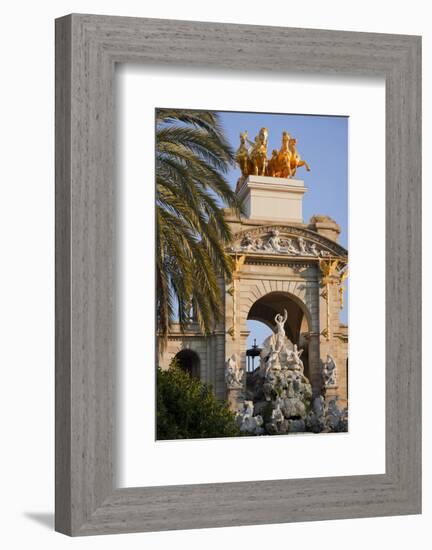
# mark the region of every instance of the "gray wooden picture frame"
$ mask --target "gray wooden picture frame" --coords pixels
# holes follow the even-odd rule
[[[70,14],[56,21],[56,502],[55,529],[69,535],[84,535],[260,524],[420,513],[421,509],[421,91],[421,37],[413,36],[361,33]],[[155,65],[265,71],[269,79],[277,73],[292,72],[351,75],[381,75],[385,77],[386,95],[386,453],[386,474],[357,476],[117,489],[114,485],[114,400],[115,334],[114,271],[115,264],[114,95],[114,69],[116,62]]]

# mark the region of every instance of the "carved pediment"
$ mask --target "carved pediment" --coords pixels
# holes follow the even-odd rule
[[[338,256],[339,257],[346,257],[347,253],[346,249],[329,239],[309,230],[293,226],[278,226],[274,226],[260,227],[250,230],[240,232],[235,235],[233,244],[229,249],[230,252],[260,254],[273,254],[290,256],[295,257],[322,258]]]

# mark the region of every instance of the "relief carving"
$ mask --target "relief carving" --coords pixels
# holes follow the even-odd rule
[[[263,234],[258,236],[254,235],[253,232],[246,232],[230,249],[231,252],[243,253],[246,252],[256,252],[280,254],[292,256],[319,258],[324,258],[332,256],[333,252],[313,241],[301,236],[282,236],[281,231],[276,228],[272,228]]]

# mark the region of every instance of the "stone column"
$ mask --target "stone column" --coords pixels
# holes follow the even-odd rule
[[[320,341],[319,333],[311,332],[309,335],[308,351],[309,357],[309,364],[310,382],[312,386],[313,394],[315,396],[319,396],[321,392],[322,384],[321,368],[320,359]]]
[[[247,334],[242,329],[242,324],[240,294],[241,283],[240,274],[241,269],[246,259],[246,255],[240,255],[235,258],[235,267],[231,284],[227,286],[225,293],[225,361],[228,361],[230,357],[236,356],[238,364],[237,367],[245,372],[245,351]],[[240,408],[243,401],[245,392],[246,376],[244,375],[241,384],[227,385],[227,391],[226,398],[229,403],[232,410],[236,411]]]
[[[327,403],[337,398],[339,408],[346,406],[346,386],[344,378],[344,374],[340,359],[340,342],[339,338],[340,324],[340,299],[338,277],[332,274],[322,281],[328,281],[321,287],[320,308],[320,320],[321,324],[320,347],[320,352],[321,366],[326,363],[328,354],[332,357],[336,366],[336,384],[326,385],[325,392],[325,398]]]

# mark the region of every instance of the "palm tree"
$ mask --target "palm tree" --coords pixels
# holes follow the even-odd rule
[[[240,207],[237,197],[224,177],[230,165],[234,164],[234,154],[223,134],[218,114],[206,111],[193,111],[158,109],[156,115],[156,212],[157,234],[156,272],[157,284],[157,325],[162,341],[166,342],[169,327],[176,317],[183,330],[189,321],[192,309],[204,335],[209,334],[222,313],[221,277],[230,278],[232,270],[231,260],[225,249],[231,238],[231,231],[224,217],[222,207],[227,206],[240,214]]]

